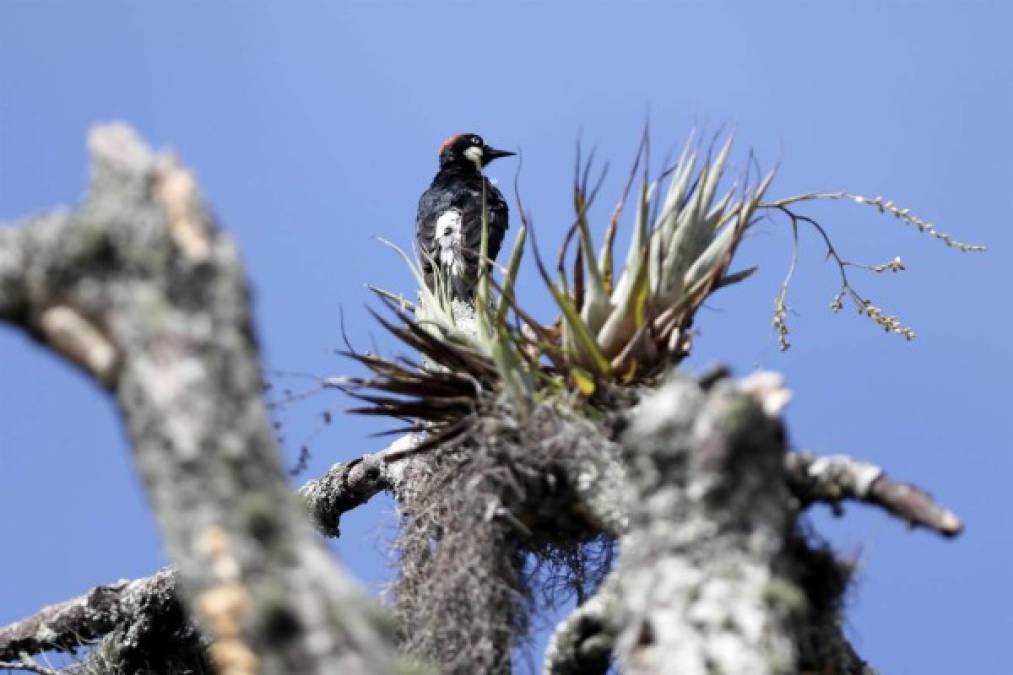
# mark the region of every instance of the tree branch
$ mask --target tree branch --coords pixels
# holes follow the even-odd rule
[[[795,508],[789,498],[784,465],[784,434],[779,414],[791,396],[777,375],[759,372],[735,386],[721,373],[698,382],[674,375],[628,413],[629,425],[622,437],[633,490],[627,532],[620,539],[619,562],[593,596],[558,626],[546,654],[545,674],[604,673],[613,652],[623,673],[635,675],[675,672],[692,675],[720,672],[762,675],[814,672],[849,674],[870,672],[843,636],[839,611],[848,571],[825,549],[811,548],[797,529]]]
[[[384,450],[378,453],[366,454],[347,463],[337,463],[325,474],[317,479],[309,481],[299,488],[299,494],[314,526],[324,535],[334,537],[340,536],[340,516],[345,513],[365,503],[379,492],[395,490],[403,478],[405,468],[413,457],[409,451],[418,443],[420,436],[416,434],[407,434],[398,439]]]
[[[245,276],[234,243],[220,231],[202,202],[192,175],[171,157],[154,155],[127,127],[114,125],[96,129],[89,138],[94,170],[89,197],[79,209],[37,218],[18,229],[0,231],[0,318],[19,326],[93,376],[117,398],[151,502],[178,573],[183,601],[200,618],[210,641],[209,653],[220,671],[236,675],[248,673],[382,673],[392,669],[393,652],[365,595],[334,563],[309,526],[287,486],[261,397],[259,356],[250,313]]]
[[[782,434],[779,421],[724,379],[704,393],[694,381],[674,378],[646,397],[633,413],[630,427],[622,439],[632,459],[631,474],[637,493],[629,533],[621,539],[619,563],[610,582],[617,584],[622,603],[616,653],[624,672],[631,675],[677,672],[690,675],[718,672],[753,674],[792,673],[798,658],[792,623],[802,603],[794,581],[777,572],[786,536],[792,526],[782,467]],[[780,597],[772,595],[771,588],[785,588]]]
[[[99,642],[83,662],[65,669],[64,673],[122,673],[147,672],[151,664],[163,664],[163,672],[205,672],[210,670],[206,642],[178,599],[177,574],[167,567],[151,577],[96,587],[84,595],[44,608],[33,616],[0,629],[0,658],[8,659],[18,655],[23,662],[35,654],[49,650],[75,653],[79,648]]]
[[[47,650],[72,651],[81,646],[95,641],[122,624],[132,624],[140,620],[141,613],[154,604],[153,598],[175,603],[176,582],[175,573],[167,568],[150,577],[99,586],[82,595],[44,608],[31,617],[0,628],[0,660],[12,660],[22,654],[34,655]]]
[[[181,621],[176,616],[182,611],[177,599],[177,575],[170,567],[150,577],[98,586],[82,595],[44,608],[32,616],[0,628],[0,659],[14,659],[23,654],[32,655],[49,650],[70,651],[94,642],[117,630],[143,622],[166,624]],[[337,537],[340,515],[363,504],[380,491],[394,489],[401,479],[408,457],[403,453],[418,440],[410,434],[400,438],[381,452],[365,455],[349,462],[336,464],[321,478],[309,481],[298,490],[315,526],[325,535]],[[142,617],[142,610],[150,615]]]
[[[615,640],[619,630],[617,619],[620,601],[616,584],[608,582],[557,626],[545,651],[543,675],[606,675],[611,664]]]
[[[836,508],[843,499],[852,499],[878,506],[912,526],[923,526],[945,536],[957,536],[964,526],[954,513],[935,503],[929,495],[915,485],[897,482],[888,477],[880,467],[842,455],[818,457],[806,452],[791,452],[785,456],[785,466],[790,489],[806,506],[814,502],[827,502]]]

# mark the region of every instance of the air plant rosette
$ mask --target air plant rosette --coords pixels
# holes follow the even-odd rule
[[[396,431],[427,431],[433,446],[465,430],[470,415],[503,393],[516,412],[522,415],[538,402],[555,397],[581,401],[592,408],[605,406],[614,388],[648,384],[686,357],[691,347],[691,326],[698,309],[717,290],[746,280],[757,268],[730,270],[740,242],[762,213],[781,214],[790,224],[795,238],[790,270],[775,298],[773,324],[782,349],[788,349],[787,292],[795,267],[799,226],[810,226],[819,233],[840,273],[841,285],[830,306],[836,312],[849,299],[861,313],[886,330],[912,340],[914,332],[853,289],[847,273],[852,267],[877,272],[904,270],[899,257],[881,265],[861,265],[843,259],[824,226],[797,210],[800,205],[817,200],[841,200],[871,206],[962,252],[983,251],[985,247],[958,242],[891,201],[844,192],[810,193],[774,200],[765,200],[776,172],[748,171],[722,190],[733,142],[731,135],[705,152],[691,137],[676,162],[652,180],[648,171],[648,138],[645,132],[623,191],[605,227],[602,244],[596,250],[587,211],[600,190],[605,171],[592,186],[590,177],[594,156],[583,162],[578,151],[573,190],[575,217],[560,248],[554,273],[547,268],[535,240],[535,231],[515,185],[520,224],[507,264],[495,271],[492,260],[480,267],[473,303],[451,298],[449,280],[437,273],[433,288],[426,287],[420,269],[408,254],[387,241],[404,259],[420,287],[417,301],[374,287],[395,318],[376,317],[386,329],[423,358],[419,361],[346,351],[370,370],[371,376],[347,380],[346,391],[368,404],[353,411],[405,419],[409,425]],[[539,272],[560,314],[552,324],[543,325],[526,310],[514,291],[524,253],[529,244]],[[616,270],[614,242],[638,177],[633,203],[633,223],[625,258]],[[487,259],[488,224],[484,217],[480,259]]]

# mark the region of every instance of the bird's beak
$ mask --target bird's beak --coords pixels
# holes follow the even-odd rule
[[[516,153],[508,151],[496,149],[486,145],[483,149],[483,158],[487,163],[495,159],[510,156],[514,156]]]

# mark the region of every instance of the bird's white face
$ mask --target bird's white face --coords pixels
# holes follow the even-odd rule
[[[465,150],[463,154],[468,159],[474,163],[480,168],[483,166],[483,148],[479,145],[472,145]]]

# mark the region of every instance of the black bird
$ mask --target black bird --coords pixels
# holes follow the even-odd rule
[[[416,227],[416,240],[426,284],[433,288],[435,267],[441,268],[450,282],[451,296],[466,300],[470,298],[478,276],[481,241],[483,184],[485,188],[485,202],[488,215],[488,259],[495,259],[501,247],[508,225],[508,207],[501,193],[482,173],[482,168],[495,159],[516,154],[490,147],[478,134],[464,133],[451,136],[439,147],[439,169],[429,188],[419,199]]]

